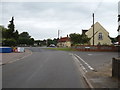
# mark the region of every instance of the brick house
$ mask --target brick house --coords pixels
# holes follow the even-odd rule
[[[71,42],[69,37],[68,36],[66,37],[61,37],[58,41],[57,46],[60,47],[71,47]]]

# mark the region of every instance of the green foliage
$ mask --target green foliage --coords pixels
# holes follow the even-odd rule
[[[2,44],[4,46],[13,46],[23,44],[30,45],[34,45],[34,39],[29,37],[32,37],[28,35],[30,34],[27,32],[21,32],[23,33],[19,34],[18,30],[15,30],[14,19],[14,18],[13,16],[10,22],[9,20],[10,24],[8,24],[8,29],[6,28],[3,27],[5,26],[0,26],[0,37],[2,37],[0,40],[3,41]]]
[[[28,38],[28,40],[31,36],[30,37],[28,32],[23,32],[21,33],[20,33],[19,37]]]
[[[117,37],[114,38],[110,37],[112,43],[118,42]]]
[[[17,44],[15,39],[5,39],[7,40],[3,40],[3,45],[6,46],[16,46]]]
[[[7,37],[7,32],[6,34],[7,30],[4,26],[0,26],[0,38],[4,38],[3,39]]]
[[[91,39],[86,36],[88,35],[82,34],[81,37],[81,44],[83,44],[87,43],[88,44],[90,40]]]
[[[48,45],[53,44],[53,40],[51,39],[47,39],[47,46],[50,46]]]
[[[33,38],[29,38],[28,45],[34,45],[34,39]]]
[[[46,48],[49,49],[55,50],[68,51],[77,51],[75,49],[71,48]]]
[[[17,40],[18,40],[19,36],[19,33],[17,29],[13,34],[14,39]]]
[[[7,38],[14,38],[15,25],[14,24],[14,18],[13,16],[11,21],[10,22],[9,20],[10,24],[8,24],[7,34]]]
[[[82,44],[89,43],[89,39],[90,40],[85,34],[80,35],[80,34],[73,33],[69,35],[70,37],[70,39],[74,45],[77,44]]]
[[[81,37],[81,35],[79,34],[74,33],[69,35],[70,36],[70,40],[71,40],[73,44],[77,44],[80,43]]]
[[[32,37],[30,36],[29,36],[28,32],[22,32],[19,36],[18,41],[19,45],[23,44],[30,45],[34,45],[34,39],[29,37]]]
[[[57,45],[58,41],[58,39],[54,38],[53,40],[53,44],[56,45]]]

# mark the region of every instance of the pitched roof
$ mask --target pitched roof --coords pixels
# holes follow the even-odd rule
[[[104,31],[105,30],[109,35],[109,32],[98,22],[97,21],[94,25],[95,29],[94,30],[96,32],[98,32],[102,27]],[[85,33],[87,33],[92,31],[93,32],[93,28],[92,30],[93,26],[93,24],[90,29]],[[97,26],[97,30],[96,28]]]
[[[57,41],[59,42],[63,42],[70,41],[70,38],[68,37],[65,37],[61,38]]]

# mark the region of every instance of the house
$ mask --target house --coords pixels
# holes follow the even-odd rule
[[[94,25],[94,45],[109,45],[113,44],[111,43],[111,39],[109,37],[109,32],[98,22],[97,21]],[[90,29],[88,31],[87,30],[85,34],[89,37],[87,38],[90,38],[90,43],[89,41],[90,45],[93,45],[93,24]]]
[[[71,42],[69,36],[68,38],[68,34],[67,37],[61,37],[58,41],[57,46],[60,47],[71,47]]]

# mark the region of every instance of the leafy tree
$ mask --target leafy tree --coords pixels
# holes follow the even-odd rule
[[[16,30],[13,35],[14,39],[17,40],[18,40],[19,36],[19,34],[18,30]]]
[[[47,46],[50,46],[48,45],[53,44],[53,40],[51,39],[47,39]]]
[[[46,42],[48,41],[44,39],[44,40],[41,41],[41,46],[44,46],[48,44]]]
[[[35,40],[34,42],[38,45],[36,46],[40,46],[42,41],[40,40]]]
[[[34,39],[32,38],[31,37],[28,41],[28,45],[34,45]]]
[[[28,35],[30,34],[27,32],[23,32],[21,33],[20,33],[18,41],[19,45],[20,44],[33,45],[34,43],[34,39],[29,37],[32,37]]]
[[[114,43],[118,41],[116,36],[115,38],[110,37],[112,43]]]
[[[19,36],[19,37],[28,38],[28,40],[31,36],[30,37],[28,32],[22,32]]]
[[[7,33],[6,35],[7,28],[5,28],[5,27],[0,25],[0,37],[4,39],[5,37],[6,39]]]
[[[5,46],[16,46],[17,44],[15,39],[7,39],[3,41],[2,45]]]
[[[19,37],[18,42],[20,44],[27,44],[29,39],[21,37]]]
[[[90,40],[87,36],[88,35],[82,34],[82,35],[74,33],[73,33],[69,35],[70,37],[70,39],[74,45],[77,44],[82,44],[89,43],[89,39]]]
[[[54,38],[53,40],[53,44],[56,45],[57,45],[58,41],[58,39]]]
[[[73,33],[68,36],[70,36],[70,40],[71,40],[73,44],[79,44],[81,39],[81,35],[79,34]]]
[[[88,35],[82,34],[81,37],[81,42],[80,43],[82,44],[89,43],[90,40],[91,39],[86,36]]]

